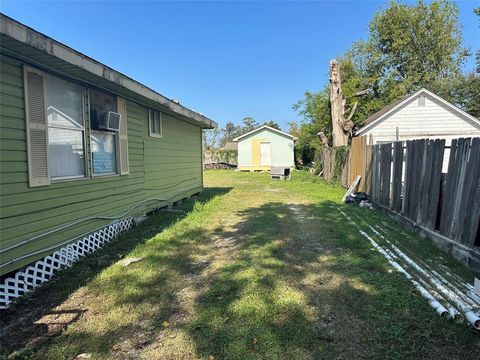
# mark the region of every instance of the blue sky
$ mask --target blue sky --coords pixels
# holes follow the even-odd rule
[[[301,98],[306,90],[317,91],[327,82],[328,61],[348,49],[355,40],[366,37],[368,24],[376,10],[386,5],[385,1],[254,2],[135,2],[123,1],[81,2],[65,1],[49,2],[3,1],[0,6],[2,12],[141,82],[168,97],[180,100],[182,104],[215,119],[222,127],[228,120],[238,124],[243,117],[251,116],[260,122],[275,120],[286,130],[288,122],[301,120],[292,109],[292,105]],[[475,51],[480,47],[478,20],[473,13],[473,8],[480,6],[480,1],[460,1],[459,6],[465,45]],[[466,69],[473,69],[473,56],[466,65]]]

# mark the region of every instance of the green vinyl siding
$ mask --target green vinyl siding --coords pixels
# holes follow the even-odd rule
[[[31,188],[28,184],[28,170],[23,81],[23,64],[19,61],[3,55],[0,61],[0,237],[2,249],[64,225],[92,215],[117,216],[141,201],[151,198],[166,198],[178,193],[169,203],[202,190],[201,149],[201,128],[163,113],[163,138],[151,138],[148,133],[148,108],[127,100],[127,130],[128,138],[129,174],[80,179],[69,181],[53,182],[49,185]],[[107,225],[111,221],[91,220],[17,247],[0,255],[0,263],[4,264],[20,256],[62,243]],[[0,274],[11,272],[54,251],[50,250],[0,268]],[[167,203],[153,201],[142,205],[128,215],[136,217]]]

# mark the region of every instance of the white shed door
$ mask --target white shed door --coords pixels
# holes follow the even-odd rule
[[[268,166],[271,165],[271,147],[269,142],[262,142],[260,145],[260,165],[264,166]]]

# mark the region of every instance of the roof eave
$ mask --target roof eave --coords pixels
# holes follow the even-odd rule
[[[263,125],[244,134],[233,139],[231,140],[237,142],[241,139],[256,132],[266,128],[272,131],[282,134],[291,138],[295,141],[298,139],[292,135],[277,129],[271,127],[267,125]]]
[[[189,109],[151,89],[135,80],[91,58],[27,26],[20,23],[4,14],[0,13],[0,32],[5,35],[11,38],[84,70],[90,73],[120,86],[162,106],[181,116],[192,120],[203,128],[215,128],[218,126],[216,122],[202,114]]]

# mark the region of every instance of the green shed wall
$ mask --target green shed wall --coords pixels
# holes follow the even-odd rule
[[[252,141],[255,139],[262,139],[271,143],[271,166],[288,166],[293,167],[295,166],[294,157],[294,140],[290,137],[280,134],[277,132],[267,129],[263,129],[246,136],[238,141],[238,168],[255,167],[255,166],[252,162]]]
[[[133,205],[148,198],[165,198],[179,192],[169,203],[202,190],[201,141],[201,128],[163,113],[163,138],[150,138],[148,130],[148,109],[133,102],[127,101],[127,130],[130,174],[57,182],[47,186],[30,188],[28,184],[28,171],[22,62],[3,55],[0,61],[0,232],[1,248],[5,248],[57,227],[92,215],[115,216],[125,211]],[[55,245],[107,225],[110,221],[92,220],[17,247],[0,255],[0,264],[8,264],[0,269],[2,275],[26,265],[49,254],[53,249],[10,264],[11,259]],[[167,203],[151,202],[136,209],[130,216],[138,216]]]

